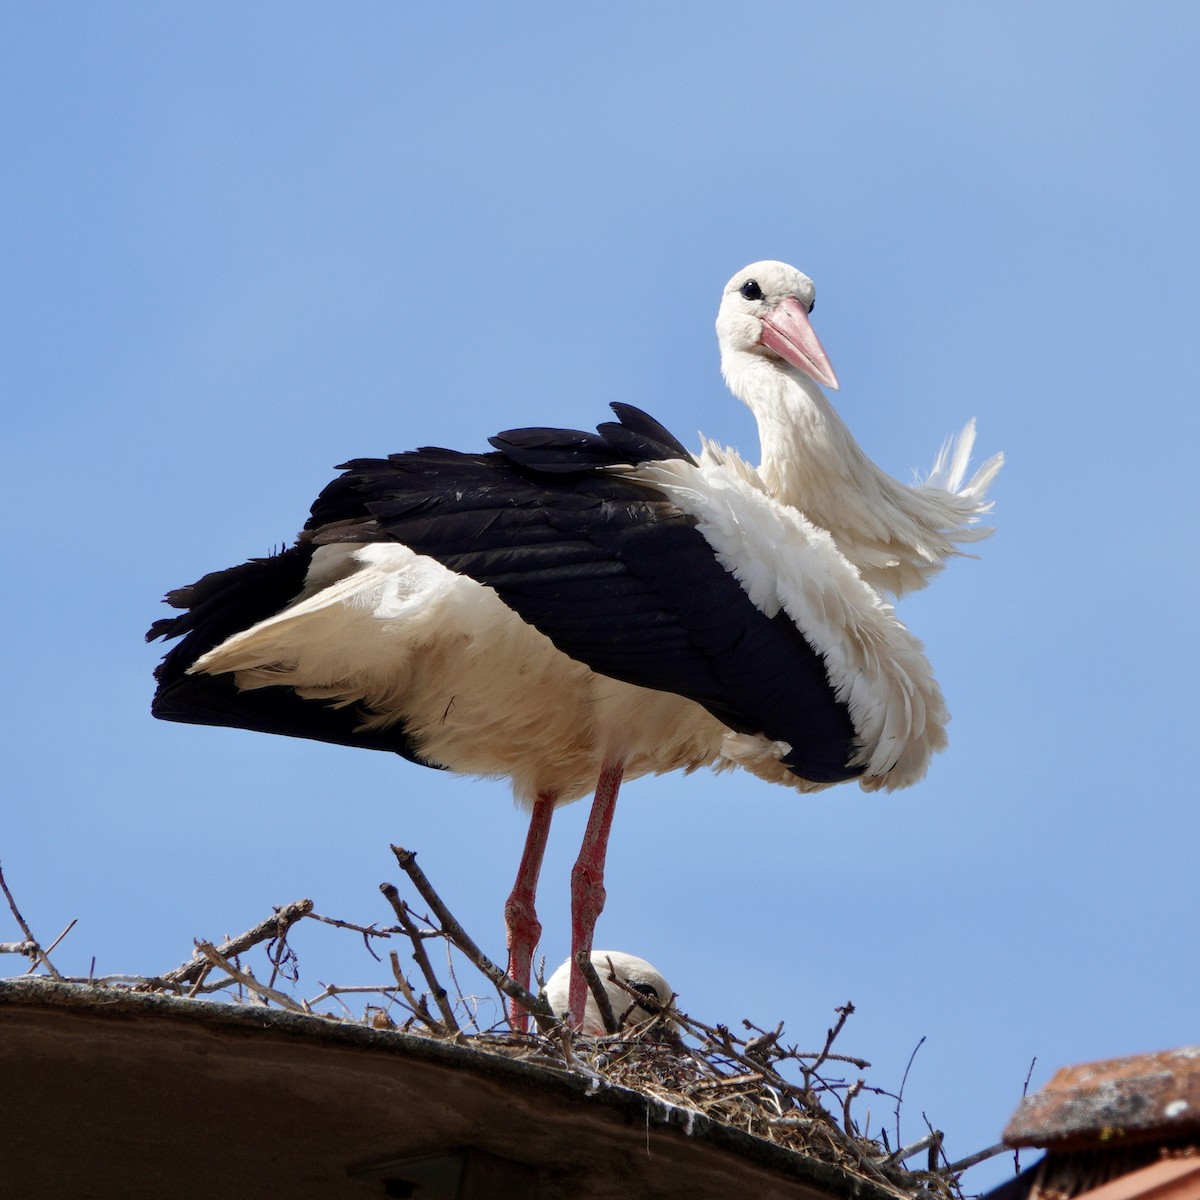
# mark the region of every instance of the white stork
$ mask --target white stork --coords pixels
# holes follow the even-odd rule
[[[183,614],[156,622],[147,637],[181,638],[159,665],[153,713],[162,719],[245,728],[395,752],[415,762],[479,776],[506,777],[532,816],[517,879],[505,906],[510,974],[527,987],[539,927],[533,902],[553,810],[595,790],[591,814],[571,879],[572,957],[588,952],[604,898],[603,869],[617,791],[623,777],[732,764],[806,792],[855,778],[866,789],[904,787],[918,780],[945,739],[946,708],[921,647],[874,588],[918,587],[959,542],[973,540],[996,459],[960,489],[971,429],[924,486],[900,486],[867,461],[816,385],[837,383],[810,323],[813,284],[790,266],[764,262],[739,273],[726,288],[718,323],[725,377],[760,420],[765,460],[758,470],[709,443],[698,461],[655,420],[626,404],[596,434],[545,428],[513,430],[493,438],[491,454],[432,449],[348,462],[318,498],[293,547],[213,574],[166,597]],[[570,985],[569,1011],[581,1021],[587,988],[577,970]]]
[[[617,951],[594,950],[591,954],[591,962],[597,973],[621,1031],[651,1020],[658,1011],[671,1003],[673,994],[669,984],[652,964],[637,956]],[[572,961],[568,958],[552,975],[545,985],[545,997],[556,1016],[567,1018],[569,1008],[569,986],[572,973]],[[608,1032],[596,1000],[589,992],[580,1028],[583,1033],[592,1036],[602,1036]],[[655,1003],[654,1012],[635,1001],[626,990],[610,980],[610,972],[636,992]]]

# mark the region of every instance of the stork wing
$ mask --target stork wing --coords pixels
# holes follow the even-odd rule
[[[301,543],[396,541],[494,589],[507,606],[549,638],[561,651],[599,673],[650,689],[672,692],[696,701],[737,732],[761,734],[792,746],[783,761],[795,774],[818,783],[855,778],[863,768],[847,766],[855,751],[855,731],[846,706],[836,699],[822,659],[784,612],[767,617],[719,560],[692,518],[651,487],[613,474],[604,468],[691,455],[655,421],[629,406],[614,406],[620,419],[591,434],[568,430],[532,429],[509,431],[492,440],[497,453],[471,455],[436,448],[349,462],[314,504]]]

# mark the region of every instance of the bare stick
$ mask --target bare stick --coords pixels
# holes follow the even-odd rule
[[[262,998],[271,1000],[283,1007],[298,1012],[305,1012],[304,1008],[286,995],[260,982],[252,975],[236,966],[211,943],[199,940],[196,944],[198,953],[213,965],[223,970],[234,980]]]
[[[385,929],[379,929],[374,922],[366,926],[330,917],[311,912],[306,915],[311,919],[337,927],[351,930],[369,937],[389,938],[393,934],[401,931],[395,927],[389,927]]]
[[[51,953],[63,940],[67,936],[77,923],[78,918],[73,918],[64,929],[45,950],[45,955]]]
[[[534,996],[488,959],[453,916],[416,863],[415,854],[393,844],[391,848],[399,864],[409,877],[440,923],[443,932],[465,956],[488,978],[507,995],[517,1000],[531,1013],[542,1032],[546,1033],[553,1029],[556,1019],[544,997]]]
[[[347,1019],[351,1021],[356,1021],[357,1019],[354,1013],[346,1003],[341,999],[336,986],[323,985],[326,990],[326,994],[325,998],[333,999],[344,1011]],[[306,1001],[304,1008],[306,1012],[311,1011]],[[322,982],[318,979],[318,983]]]
[[[309,899],[305,899],[276,908],[272,916],[235,938],[227,940],[214,949],[223,957],[232,957],[266,940],[282,937],[294,923],[311,912],[314,903]],[[194,981],[206,967],[210,960],[198,953],[188,962],[147,983],[171,987]]]
[[[477,1033],[481,1031],[478,1019],[478,997],[468,998],[457,978],[451,945],[448,940],[445,945],[446,961],[446,966],[453,985],[459,997],[459,1002],[463,1007],[468,1023]]]
[[[849,1013],[845,1013],[834,1030],[827,1031],[827,1041],[823,1050],[819,1052],[800,1052],[794,1047],[778,1050],[779,1056],[792,1059],[804,1067],[803,1060],[810,1059],[818,1060],[806,1068],[812,1071],[823,1062],[844,1062],[863,1070],[869,1069],[872,1063],[859,1057],[847,1055],[831,1053],[829,1049],[833,1038],[837,1036]],[[770,1038],[770,1032],[761,1029],[748,1020],[743,1019],[743,1027]],[[776,1039],[782,1031],[782,1022],[775,1032]],[[848,1003],[849,1009],[853,1012],[854,1006]],[[842,1009],[838,1008],[834,1010],[841,1013]],[[754,1039],[746,1045],[753,1044]]]
[[[665,1006],[655,994],[650,994],[637,990],[625,980],[617,976],[612,966],[611,959],[606,959],[609,966],[609,980],[628,995],[634,1002],[633,1007],[642,1007],[654,1017],[666,1013],[671,1006],[674,994]]]
[[[778,1045],[778,1039],[782,1033],[784,1025],[781,1020],[774,1031],[758,1031],[758,1036],[747,1041],[745,1045],[745,1052],[747,1056],[765,1063],[769,1064],[772,1058],[772,1051],[778,1058],[782,1053]]]
[[[1023,1085],[1022,1092],[1022,1099],[1026,1097],[1030,1080],[1037,1060],[1035,1055],[1031,1060]]]
[[[922,1110],[922,1118],[933,1140],[929,1149],[927,1167],[928,1172],[937,1172],[939,1165],[938,1161],[939,1155],[948,1167],[949,1161],[943,1152],[944,1136],[944,1131],[934,1129],[925,1112]]]
[[[575,964],[582,974],[597,1005],[606,1033],[613,1034],[620,1032],[620,1026],[614,1013],[610,999],[587,951],[580,949],[575,956]],[[615,982],[616,976],[611,959],[607,959],[610,976]],[[584,1014],[580,1013],[578,1017],[582,1026]]]
[[[145,977],[127,974],[116,974],[97,976],[93,973],[86,977],[62,976],[62,982],[72,984],[86,985],[129,984],[139,984],[145,982]]]
[[[363,938],[364,946],[376,961],[382,961],[372,948],[370,944],[370,937],[388,938],[394,933],[401,931],[394,926],[381,931],[373,924],[364,926],[334,918],[329,918],[311,911],[308,916],[313,919],[340,928],[350,929],[361,934]]]
[[[851,1102],[862,1090],[865,1085],[865,1079],[860,1077],[849,1087],[843,1100],[843,1126],[848,1135],[855,1136],[855,1126],[851,1118]]]
[[[211,964],[206,964],[204,968],[193,982],[191,987],[187,994],[189,997],[193,996],[202,991],[204,984],[211,969]]]
[[[956,1174],[964,1171],[980,1163],[1005,1152],[1009,1147],[1004,1143],[998,1143],[968,1156],[949,1165],[948,1170]]]
[[[906,1066],[896,1098],[896,1106],[894,1112],[896,1124],[896,1143],[901,1145],[900,1126],[900,1110],[905,1086],[908,1075],[916,1055],[926,1039],[923,1035],[914,1048]]]
[[[1026,1098],[1028,1088],[1037,1059],[1034,1055],[1030,1063],[1022,1088],[1022,1098]],[[1013,1151],[1014,1174],[1018,1175],[1021,1173],[1020,1158],[1020,1147],[1016,1147]]]
[[[892,1153],[885,1161],[886,1165],[894,1165],[899,1164],[920,1152],[932,1148],[936,1156],[936,1150],[940,1145],[943,1136],[940,1131],[934,1130],[916,1141]]]
[[[826,1043],[816,1059],[806,1070],[814,1072],[828,1057],[833,1043],[844,1026],[849,1016],[856,1012],[853,1003],[848,1001],[846,1005],[838,1007],[834,1010],[838,1015],[838,1019],[834,1026],[827,1031]]]
[[[394,987],[387,985],[349,985],[323,984],[323,991],[307,1003],[311,1006],[318,1003],[324,999],[346,994],[375,994],[384,996],[390,999],[394,999]]]
[[[35,950],[29,954],[31,958],[39,958],[53,978],[61,981],[62,977],[47,956],[47,952],[41,949],[40,945],[19,910],[4,878],[2,869],[0,869],[0,887],[3,891],[13,915],[25,936],[26,941],[33,944]],[[30,971],[34,965],[31,961]]]
[[[437,979],[423,945],[419,931],[409,915],[408,909],[394,885],[385,883],[380,885],[380,890],[392,906],[413,947],[413,957],[429,984],[434,1000],[442,1015],[444,1025],[452,1032],[460,1032],[445,989]]]
[[[436,1032],[445,1032],[444,1027],[428,1011],[423,999],[418,1001],[400,967],[398,956],[395,951],[389,951],[389,957],[395,979],[410,1010],[432,1030]]]

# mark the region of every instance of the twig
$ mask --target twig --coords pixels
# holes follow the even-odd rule
[[[827,1031],[827,1042],[820,1052],[800,1052],[794,1047],[784,1050],[780,1048],[778,1052],[779,1057],[789,1058],[797,1062],[804,1069],[806,1065],[802,1060],[813,1059],[817,1061],[806,1066],[811,1073],[824,1061],[849,1063],[861,1071],[871,1068],[871,1063],[859,1057],[829,1052],[832,1041],[838,1035],[847,1018],[854,1010],[852,1003],[848,1003],[849,1013],[840,1008],[834,1010],[843,1014],[834,1029]],[[775,1043],[782,1030],[782,1021],[772,1035],[770,1031],[763,1030],[748,1020],[743,1018],[742,1025]],[[752,1039],[748,1046],[758,1039]]]
[[[63,940],[67,936],[77,923],[78,918],[73,918],[64,929],[45,950],[45,955],[51,953]]]
[[[357,1020],[356,1016],[347,1004],[340,998],[339,989],[334,985],[323,985],[326,998],[334,1000],[344,1011],[348,1020],[353,1021]],[[307,1002],[304,1006],[304,1012],[312,1012]]]
[[[451,944],[448,940],[445,946],[447,971],[466,1015],[466,1019],[469,1024],[477,1033],[481,1031],[478,1019],[478,998],[474,997],[469,1000],[457,978]]]
[[[886,1166],[899,1164],[920,1152],[928,1149],[940,1147],[943,1134],[939,1131],[934,1130],[912,1143],[896,1151],[887,1157],[885,1161]]]
[[[262,998],[270,1000],[291,1011],[304,1012],[304,1008],[290,997],[259,981],[252,975],[236,966],[210,942],[198,941],[196,944],[197,952],[212,964],[225,971],[234,980]]]
[[[145,985],[148,981],[146,977],[132,974],[118,973],[97,976],[93,973],[86,976],[61,976],[62,983],[86,986],[104,986],[112,984],[131,985]]]
[[[349,985],[323,984],[323,991],[308,1002],[310,1006],[319,1003],[324,999],[346,994],[377,994],[392,998],[393,988],[386,985]]]
[[[192,983],[192,987],[187,994],[190,997],[200,993],[211,970],[211,964],[206,964],[205,967]]]
[[[930,1136],[934,1139],[929,1149],[927,1164],[927,1170],[932,1173],[937,1171],[939,1165],[938,1160],[940,1156],[945,1164],[949,1166],[949,1161],[943,1151],[945,1135],[943,1131],[934,1129],[925,1112],[922,1110],[922,1119],[926,1125]]]
[[[444,1032],[444,1027],[428,1011],[423,999],[418,1001],[400,967],[398,956],[395,951],[389,951],[389,957],[395,979],[410,1010],[432,1030]]]
[[[581,972],[596,1003],[606,1032],[613,1034],[620,1032],[620,1026],[614,1013],[611,1001],[607,992],[603,985],[587,951],[580,949],[575,956],[575,964]],[[615,982],[616,976],[611,959],[607,959],[610,976]],[[584,1013],[570,1014],[579,1021],[582,1028]]]
[[[36,958],[40,950],[36,942],[27,940],[20,942],[0,942],[0,953],[20,954]]]
[[[391,848],[399,863],[441,924],[442,931],[467,958],[488,978],[507,995],[515,999],[531,1013],[542,1032],[546,1033],[554,1028],[555,1018],[547,1001],[542,997],[532,995],[484,955],[447,908],[415,861],[415,854],[393,844]]]
[[[843,1126],[846,1132],[852,1136],[856,1136],[855,1126],[851,1118],[850,1110],[852,1101],[862,1090],[865,1085],[865,1079],[860,1077],[847,1091],[843,1099]]]
[[[900,1110],[905,1086],[908,1075],[916,1055],[926,1039],[923,1034],[911,1054],[904,1072],[896,1099],[896,1106],[894,1112],[896,1123],[896,1141],[898,1145],[902,1145],[900,1130]]]
[[[849,1016],[856,1012],[853,1003],[848,1001],[844,1006],[837,1007],[834,1011],[838,1014],[838,1019],[834,1026],[828,1030],[825,1045],[815,1060],[806,1070],[813,1072],[828,1058],[833,1043],[843,1028]]]
[[[294,923],[311,912],[313,903],[310,899],[305,899],[276,908],[272,916],[235,938],[227,940],[214,949],[223,957],[233,957],[266,940],[283,937]],[[169,987],[194,982],[198,975],[205,970],[208,960],[198,952],[190,961],[149,982]]]
[[[617,976],[612,966],[611,959],[608,959],[609,969],[609,980],[628,995],[633,1002],[633,1007],[641,1007],[654,1016],[658,1016],[667,1012],[671,1005],[671,1000],[665,1006],[655,994],[637,990],[625,980]]]
[[[368,925],[363,925],[325,916],[314,912],[307,913],[308,918],[340,928],[348,929],[370,937],[390,938],[394,934],[402,931],[393,926],[386,929],[379,929],[374,922]]]
[[[1028,1088],[1037,1059],[1035,1054],[1032,1058],[1022,1088],[1022,1100],[1027,1096]],[[1020,1159],[1020,1147],[1014,1147],[1013,1152],[1014,1174],[1019,1176],[1021,1172]]]
[[[991,1146],[950,1164],[947,1169],[950,1173],[958,1174],[980,1163],[1005,1152],[1009,1147],[1002,1142]]]
[[[755,1071],[733,1076],[721,1076],[714,1079],[704,1080],[697,1084],[695,1090],[700,1091],[732,1089],[740,1090],[748,1084],[762,1085],[762,1076],[760,1071]]]
[[[0,887],[3,891],[13,915],[25,936],[26,941],[33,944],[36,949],[28,954],[32,958],[39,958],[50,974],[56,980],[61,981],[62,977],[47,956],[47,952],[43,950],[19,910],[4,878],[2,868],[0,868]],[[29,970],[33,969],[32,962]]]
[[[401,932],[398,928],[392,927],[383,930],[377,929],[374,923],[364,926],[334,918],[330,918],[314,912],[310,912],[307,917],[340,928],[344,928],[360,933],[363,938],[364,946],[376,961],[382,961],[370,946],[370,938],[375,937],[387,939],[394,933]]]
[[[1022,1098],[1026,1098],[1028,1088],[1037,1059],[1035,1055],[1031,1060],[1023,1085],[1022,1092]]]
[[[758,1031],[758,1036],[745,1042],[745,1052],[747,1056],[768,1065],[774,1058],[783,1057],[784,1053],[778,1045],[778,1040],[783,1031],[784,1024],[781,1020],[773,1031]],[[744,1025],[749,1026],[749,1022],[743,1021]]]
[[[444,1025],[452,1032],[460,1032],[445,989],[438,981],[423,945],[419,931],[409,915],[407,906],[399,896],[397,889],[389,883],[380,884],[380,890],[392,906],[413,947],[413,957],[429,984],[434,1000],[442,1015]]]

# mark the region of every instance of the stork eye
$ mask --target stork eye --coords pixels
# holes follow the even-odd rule
[[[808,314],[811,315],[815,308],[815,296],[810,302],[808,309]]]
[[[746,299],[752,301],[762,300],[763,294],[760,286],[756,280],[751,279],[745,282],[739,290],[740,294]]]
[[[655,988],[647,982],[634,982],[630,981],[628,985],[632,990],[637,992],[644,997],[661,1004],[661,1000]]]

